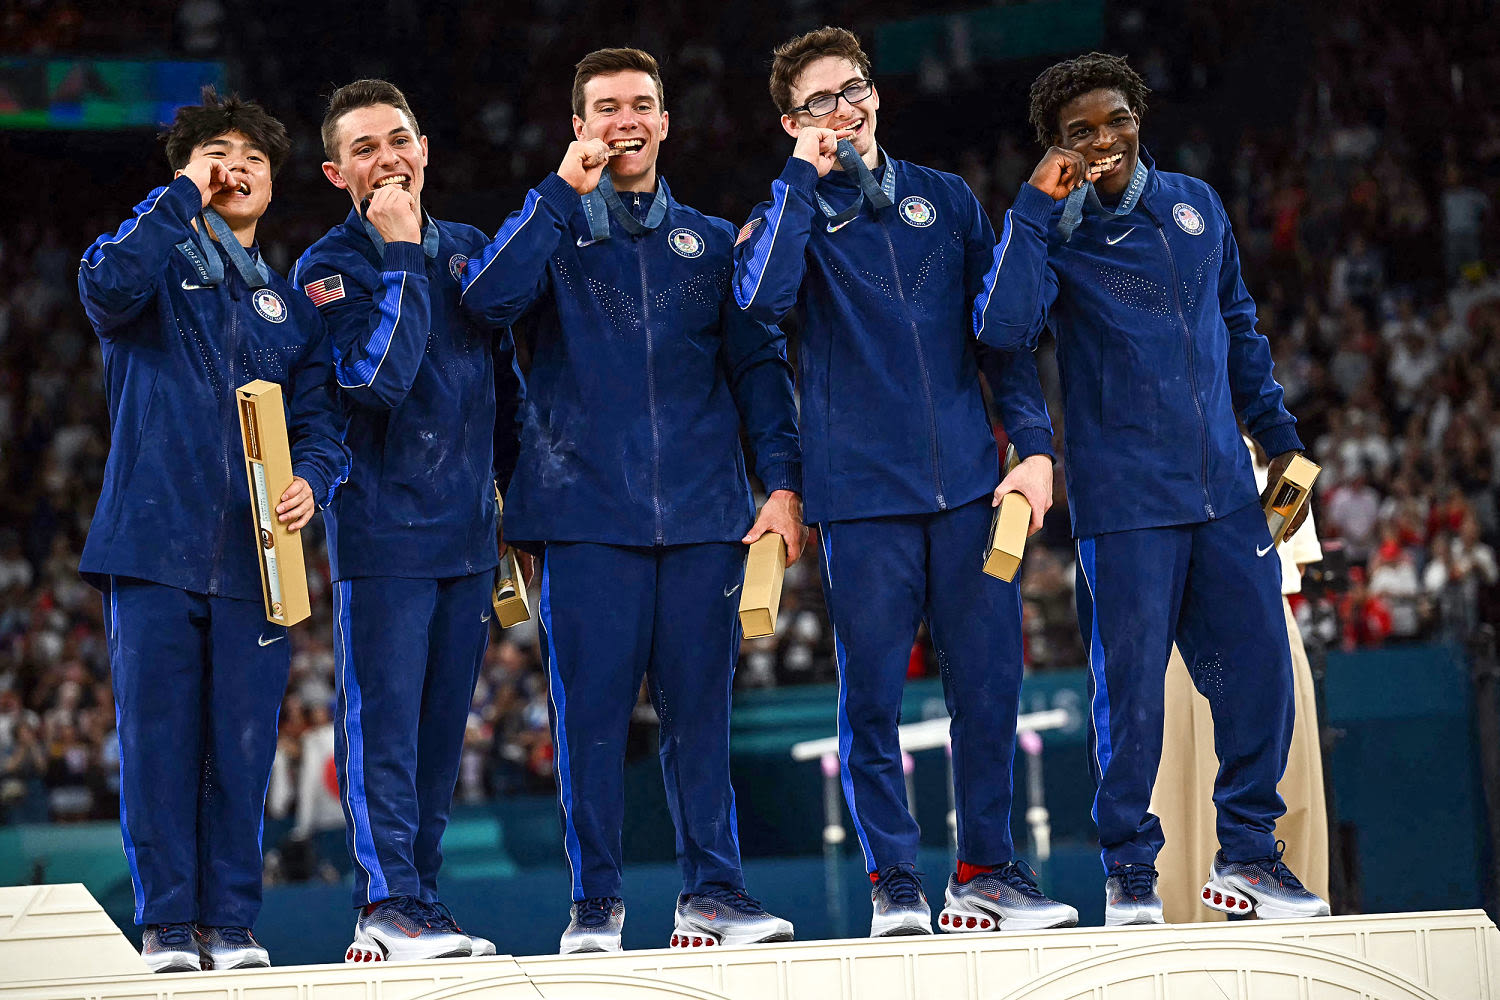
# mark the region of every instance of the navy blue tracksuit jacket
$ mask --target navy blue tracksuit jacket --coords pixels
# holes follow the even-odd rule
[[[463,306],[486,324],[508,325],[525,311],[535,336],[522,422],[521,457],[505,503],[505,536],[542,547],[537,607],[548,674],[563,838],[573,899],[619,896],[624,802],[621,769],[630,714],[644,675],[661,725],[660,761],[675,826],[684,892],[743,886],[728,750],[730,691],[740,638],[736,611],[746,552],[740,540],[754,519],[739,434],[745,427],[758,475],[768,490],[800,490],[800,457],[790,373],[781,332],[742,315],[729,296],[734,228],[677,202],[659,177],[656,193],[620,195],[633,226],[609,214],[609,237],[594,239],[580,196],[555,173],[533,188],[479,260],[470,261]]]
[[[330,513],[329,553],[334,583],[335,665],[339,699],[335,741],[348,845],[355,864],[354,900],[359,906],[402,894],[436,901],[441,844],[456,780],[468,707],[489,635],[488,587],[498,561],[494,481],[505,476],[514,459],[494,430],[520,395],[506,333],[478,328],[461,313],[458,303],[464,266],[488,241],[475,228],[427,218],[421,244],[378,240],[355,209],[302,255],[294,279],[325,316],[333,343],[336,381],[345,404],[354,471]]]
[[[897,725],[909,653],[920,623],[926,621],[941,661],[952,729],[959,858],[975,865],[1003,864],[1014,856],[1010,833],[1011,771],[1022,660],[1019,594],[1015,587],[981,573],[981,556],[991,516],[990,497],[1000,479],[998,452],[981,394],[980,371],[988,378],[1009,435],[1022,455],[1051,454],[1051,429],[1031,353],[1002,353],[976,344],[968,331],[970,304],[989,265],[994,233],[975,197],[959,177],[888,157],[875,174],[893,205],[877,210],[867,201],[846,222],[834,222],[819,208],[818,195],[837,214],[860,198],[855,179],[836,169],[820,180],[813,165],[793,157],[738,237],[734,295],[748,315],[769,323],[798,308],[803,319],[799,366],[808,518],[819,523],[824,590],[834,631],[839,681],[838,719],[844,792],[869,872],[915,863],[919,831],[906,807]]]
[[[738,435],[742,419],[755,455],[755,470],[767,490],[801,490],[801,463],[782,335],[743,316],[728,299],[733,226],[676,202],[663,180],[667,216],[647,238],[618,231],[611,239],[593,243],[579,196],[555,173],[542,181],[469,269],[462,305],[484,325],[508,326],[529,309],[536,338],[521,417],[521,453],[505,505],[506,539],[597,542],[618,545],[668,545],[740,539],[754,517]]]
[[[261,601],[260,574],[234,394],[239,386],[258,377],[283,384],[295,473],[308,481],[320,506],[327,506],[348,471],[349,454],[340,442],[341,422],[331,390],[328,340],[315,311],[274,273],[264,292],[248,290],[231,263],[220,286],[207,286],[190,228],[202,199],[192,180],[182,177],[151,193],[116,234],[98,239],[81,261],[78,286],[85,310],[102,343],[112,442],[101,495],[79,568],[95,582],[111,575],[139,578],[203,594]]]
[[[184,176],[150,193],[117,232],[100,237],[81,260],[77,286],[86,312],[101,342],[112,437],[104,483],[81,561],[82,573],[103,591],[120,745],[122,838],[134,889],[137,924],[195,921],[218,926],[251,926],[261,906],[260,824],[277,735],[276,720],[291,661],[285,628],[267,622],[262,604],[258,547],[242,451],[235,390],[257,377],[282,384],[294,469],[324,506],[348,471],[348,453],[339,441],[341,421],[330,383],[332,362],[326,332],[315,310],[281,278],[265,268],[252,289],[218,243],[200,243],[192,226],[203,202],[194,182]],[[204,253],[220,255],[222,279],[210,279]]]
[[[347,441],[358,467],[331,512],[330,558],[335,579],[363,576],[449,578],[492,569],[498,563],[492,476],[513,466],[513,456],[493,456],[496,405],[494,334],[469,322],[458,309],[461,274],[467,261],[481,253],[487,241],[483,233],[470,226],[427,219],[423,245],[402,243],[375,246],[356,209],[301,256],[293,282],[319,300],[333,342],[336,376],[349,418]],[[513,373],[510,392],[499,392],[498,406],[513,411],[521,391]]]
[[[1144,150],[1139,154],[1149,173],[1138,202],[1128,213],[1108,218],[1088,210],[1069,241],[1055,229],[1064,204],[1024,184],[1007,216],[972,317],[977,338],[1003,349],[1032,344],[1045,326],[1055,332],[1066,409],[1068,489],[1078,547],[1078,613],[1090,667],[1092,769],[1098,785],[1095,807],[1104,864],[1152,863],[1164,837],[1148,809],[1161,746],[1163,679],[1174,640],[1213,713],[1221,768],[1215,790],[1220,844],[1232,861],[1266,857],[1274,850],[1274,823],[1284,809],[1275,787],[1284,769],[1292,715],[1290,658],[1280,597],[1280,566],[1259,506],[1253,472],[1235,422],[1237,414],[1271,456],[1301,447],[1245,284],[1230,222],[1214,189],[1194,177],[1158,170]]]
[[[991,267],[974,305],[974,331],[980,342],[1005,350],[1033,347],[1045,327],[1056,333],[1065,400],[1068,493],[1076,536],[1213,519],[1255,500],[1257,493],[1248,455],[1236,427],[1236,414],[1271,457],[1302,446],[1274,378],[1269,342],[1256,328],[1255,305],[1242,280],[1237,246],[1219,196],[1202,180],[1153,168],[1145,151],[1140,154],[1151,171],[1139,203],[1130,215],[1106,221],[1087,213],[1067,243],[1055,231],[1063,206],[1027,183],[1006,215]]]
[[[812,164],[790,158],[768,201],[756,207],[735,250],[735,297],[742,309],[761,322],[776,323],[797,307],[805,318],[799,362],[807,515],[809,522],[931,512],[957,507],[995,489],[999,461],[979,384],[980,369],[990,381],[1007,432],[1023,456],[1051,453],[1051,427],[1030,354],[994,352],[957,333],[967,329],[969,304],[989,263],[994,230],[962,178],[891,158],[877,171],[896,170],[895,206],[878,214],[868,208],[841,227],[828,222],[815,204],[814,189],[840,210],[859,195],[854,180],[836,169],[820,182]]]

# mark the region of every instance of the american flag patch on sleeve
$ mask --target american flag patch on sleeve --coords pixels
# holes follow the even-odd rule
[[[762,217],[758,216],[751,220],[739,230],[735,244],[736,246],[748,239],[757,227],[762,222]]]
[[[309,283],[304,288],[307,295],[314,305],[318,307],[337,301],[345,297],[345,292],[342,275],[334,274],[317,281]]]

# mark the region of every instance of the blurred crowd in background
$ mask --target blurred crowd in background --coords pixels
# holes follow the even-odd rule
[[[1326,557],[1295,604],[1309,641],[1334,649],[1434,638],[1462,639],[1497,611],[1500,443],[1500,107],[1500,22],[1487,2],[1400,7],[1344,0],[1309,6],[1234,1],[1220,5],[1106,3],[1100,46],[1129,55],[1154,91],[1141,134],[1159,165],[1210,179],[1231,211],[1251,291],[1304,442],[1323,469],[1315,500]],[[600,44],[637,43],[662,55],[673,134],[662,166],[682,200],[739,222],[764,194],[790,147],[764,90],[770,47],[791,34],[830,21],[861,29],[930,11],[913,2],[787,0],[725,7],[705,19],[687,2],[616,5],[554,1],[460,7],[387,0],[356,24],[286,0],[186,0],[178,5],[117,2],[106,25],[69,0],[2,0],[0,35],[9,54],[146,54],[224,60],[230,84],[286,120],[296,144],[262,231],[265,254],[282,270],[349,207],[316,173],[321,100],[334,85],[361,75],[386,75],[405,88],[433,145],[426,206],[492,231],[563,153],[572,58]],[[0,232],[0,824],[112,817],[117,809],[117,749],[100,599],[76,574],[109,443],[99,350],[77,302],[74,277],[80,252],[169,174],[148,134],[0,136],[10,177]],[[880,75],[891,53],[873,46],[884,145],[895,155],[960,172],[997,219],[1040,156],[1025,122],[1027,84],[1059,52],[999,67],[975,65],[959,19],[905,76]],[[552,788],[547,696],[533,625],[495,632],[474,697],[457,797],[464,803]],[[342,823],[329,794],[333,650],[320,525],[308,529],[315,617],[298,628],[269,810],[306,831]],[[1040,670],[1084,664],[1074,612],[1073,555],[1061,465],[1056,508],[1028,549],[1022,577],[1028,667]],[[830,681],[835,676],[813,545],[787,575],[779,635],[743,644],[736,684],[741,688]],[[1039,357],[1062,439],[1055,363],[1045,342]],[[350,57],[332,72],[320,55],[333,30]],[[924,636],[912,648],[912,676],[935,673]],[[1296,66],[1284,73],[1257,69],[1269,52]]]

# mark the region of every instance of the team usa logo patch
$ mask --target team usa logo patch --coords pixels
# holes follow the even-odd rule
[[[899,210],[902,217],[909,225],[920,228],[924,228],[932,225],[936,217],[935,209],[929,201],[919,196],[912,196],[905,199],[900,203]]]
[[[343,283],[343,277],[339,274],[334,274],[317,281],[309,283],[304,286],[304,291],[315,306],[320,307],[344,298],[346,294]]]
[[[674,252],[685,258],[695,258],[701,256],[704,251],[703,240],[694,232],[685,228],[679,228],[671,231],[668,235],[669,244]]]
[[[1182,230],[1191,235],[1201,235],[1205,229],[1205,222],[1201,214],[1193,207],[1185,203],[1176,203],[1172,210],[1174,221]]]
[[[756,217],[743,226],[738,233],[735,243],[736,246],[746,241],[763,220],[762,217]]]
[[[450,258],[449,265],[449,271],[455,281],[462,284],[465,267],[468,261],[467,255],[459,254],[455,254]]]
[[[261,317],[273,323],[281,323],[285,321],[287,314],[286,304],[276,292],[268,288],[261,288],[254,293],[252,300],[254,308]]]

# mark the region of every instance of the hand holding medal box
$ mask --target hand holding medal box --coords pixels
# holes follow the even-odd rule
[[[984,573],[1007,582],[1014,579],[1023,556],[1032,514],[1031,505],[1023,495],[1017,492],[1009,492],[1002,499],[994,514],[982,568]],[[1005,466],[1007,474],[1020,463],[1014,445],[1007,448]]]
[[[779,533],[769,531],[749,546],[739,611],[741,625],[745,638],[758,638],[775,634],[785,570],[787,553],[785,541]]]
[[[529,597],[525,579],[514,548],[505,545],[501,540],[502,550],[492,593],[492,603],[497,620],[501,627],[508,628],[530,619]],[[497,528],[503,521],[503,498],[497,486],[495,492],[497,515]],[[503,529],[500,533],[503,540]]]
[[[278,500],[293,481],[293,475],[281,385],[257,379],[238,388],[236,395],[261,575],[266,619],[282,626],[292,626],[310,616],[310,605],[300,533],[288,531],[274,513]]]
[[[1320,466],[1299,455],[1293,456],[1287,467],[1268,494],[1264,508],[1273,542],[1278,545],[1287,540],[1290,527],[1296,523],[1300,510],[1309,500],[1313,484],[1321,470]]]

